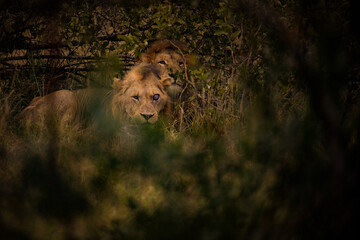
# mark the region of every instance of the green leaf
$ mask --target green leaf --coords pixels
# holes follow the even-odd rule
[[[215,31],[214,35],[217,36],[222,35],[226,35],[227,37],[228,33],[226,31],[222,30],[219,30]]]

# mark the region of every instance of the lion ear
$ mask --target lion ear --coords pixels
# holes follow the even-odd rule
[[[118,78],[114,77],[113,79],[113,83],[112,85],[113,89],[118,90],[120,90],[122,87],[122,82],[120,78]]]
[[[142,66],[144,65],[141,65],[134,67],[131,71],[130,70],[124,78],[124,80],[129,81],[137,81],[143,79],[144,73],[146,71],[146,67]]]
[[[154,63],[155,55],[155,53],[143,53],[141,56],[141,61],[143,62],[150,63]]]

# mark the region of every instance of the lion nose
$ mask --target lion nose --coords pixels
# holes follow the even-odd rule
[[[143,113],[139,114],[145,118],[145,120],[149,120],[150,118],[154,116],[154,114],[141,114]]]
[[[177,78],[175,75],[176,74],[169,74],[169,75],[173,80],[174,78],[174,82],[176,82]]]

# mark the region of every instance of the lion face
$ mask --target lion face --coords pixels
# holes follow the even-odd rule
[[[151,63],[157,66],[160,70],[160,74],[161,78],[165,85],[168,94],[173,97],[182,91],[184,84],[179,77],[179,73],[184,73],[185,69],[184,67],[186,59],[179,52],[179,50],[186,50],[185,46],[181,43],[176,41],[175,42],[167,40],[159,40],[154,42],[148,50],[143,54],[141,58],[143,62]]]
[[[179,54],[173,50],[170,50],[166,49],[155,55],[154,63],[161,69],[161,79],[168,79],[168,81],[167,92],[172,95],[172,96],[177,94],[181,91],[183,87],[183,83],[179,77],[178,78],[179,73],[183,73],[184,71],[184,65],[185,59]]]
[[[139,66],[135,67],[127,74],[123,80],[114,79],[114,88],[119,91],[114,95],[112,105],[114,114],[121,113],[131,119],[136,119],[142,122],[155,123],[158,119],[159,114],[165,107],[168,102],[168,96],[164,88],[163,82],[160,78],[159,73],[160,73],[159,69],[152,65],[148,64],[140,64]]]

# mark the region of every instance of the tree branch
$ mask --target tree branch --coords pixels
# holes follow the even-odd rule
[[[24,56],[20,56],[8,57],[0,58],[0,62],[14,61],[21,60],[26,60],[30,58],[37,59],[58,59],[77,60],[93,60],[97,59],[93,56],[70,56],[50,55],[34,55],[36,56],[22,55]],[[119,58],[123,58],[123,61],[135,62],[132,56],[126,55],[118,55]],[[101,59],[106,59],[104,58],[98,58]]]
[[[16,39],[15,39],[11,42],[11,46],[7,43],[0,44],[4,46],[0,47],[0,52],[8,52],[9,49],[14,50],[19,50],[23,49],[28,50],[39,50],[50,49],[69,48],[69,44],[65,42],[60,42],[46,43],[40,44],[32,43],[30,38],[23,37]],[[125,35],[131,33],[131,28],[115,33],[109,35],[105,35],[96,37],[98,41],[107,41],[120,42],[124,40],[118,38],[118,35]],[[144,31],[150,29],[155,23],[151,21],[150,22],[138,28],[140,31]],[[70,42],[74,46],[79,46],[83,44],[79,41],[74,40]]]

